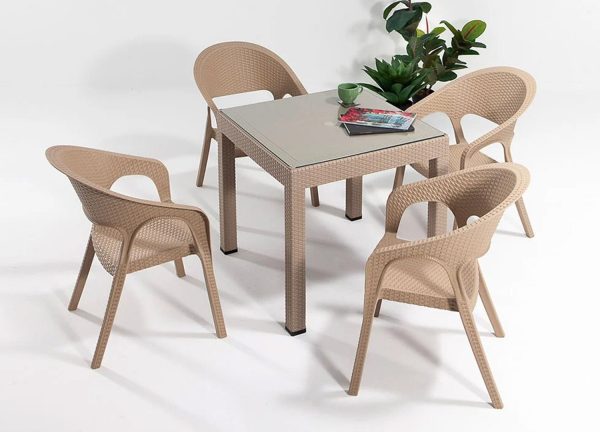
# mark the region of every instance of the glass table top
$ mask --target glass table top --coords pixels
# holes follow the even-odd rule
[[[220,111],[249,134],[268,150],[291,168],[295,168],[329,161],[443,136],[444,133],[419,120],[415,120],[413,132],[349,136],[337,120],[340,114],[347,110],[338,103],[337,90],[322,92],[224,109]],[[394,110],[398,109],[373,92],[365,88],[356,101],[361,107]]]

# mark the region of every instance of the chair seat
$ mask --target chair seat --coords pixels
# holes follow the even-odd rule
[[[392,261],[386,268],[381,279],[381,298],[394,301],[453,311],[458,311],[455,294],[448,276],[444,268],[434,260],[423,257]],[[464,267],[461,276],[462,281],[465,285],[469,306],[473,309],[477,300],[479,277],[477,261],[473,261]],[[387,234],[377,247],[401,241],[391,234]]]
[[[168,218],[161,218],[148,223],[138,231],[131,248],[128,264],[128,273],[137,271],[177,259],[195,253],[193,237],[186,223],[178,219]],[[113,276],[117,269],[122,241],[119,232],[115,229],[95,224],[92,229],[92,239],[95,251],[101,264]]]
[[[463,152],[468,146],[468,144],[456,144],[450,146],[449,157],[449,172],[452,172],[460,170],[460,165]],[[472,167],[494,163],[498,162],[497,161],[481,152],[475,152],[469,160],[467,167]],[[415,163],[410,165],[424,177],[429,177],[429,168],[427,164],[421,163]]]

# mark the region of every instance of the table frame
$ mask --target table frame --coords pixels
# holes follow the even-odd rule
[[[240,149],[279,182],[284,186],[285,204],[285,328],[293,336],[306,332],[305,213],[305,189],[346,179],[346,217],[352,221],[362,218],[362,176],[376,172],[395,168],[417,162],[429,162],[430,177],[448,173],[449,143],[447,135],[435,138],[301,167],[293,168],[284,163],[225,114],[220,111],[215,113],[219,132],[218,137],[220,244],[221,249],[226,255],[238,251],[237,233],[235,147]],[[428,236],[446,232],[446,210],[441,203],[428,203]]]

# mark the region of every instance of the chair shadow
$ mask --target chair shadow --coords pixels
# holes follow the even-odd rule
[[[363,384],[365,384],[365,377],[369,377],[366,385],[371,389],[385,390],[395,395],[391,397],[390,403],[396,404],[403,399],[407,401],[424,401],[428,403],[486,407],[490,405],[487,401],[489,397],[483,385],[479,386],[440,358],[431,347],[436,345],[437,339],[441,333],[465,333],[458,330],[433,328],[410,325],[396,319],[387,319],[381,315],[373,322],[373,332],[379,333],[370,345],[370,351],[374,349],[373,344],[384,338],[389,345],[384,356],[375,352],[368,353],[363,376]],[[319,366],[346,392],[349,386],[352,367],[348,359],[354,360],[356,345],[345,342],[349,333],[355,333],[357,345],[360,325],[349,322],[348,318],[354,315],[362,316],[362,312],[359,308],[351,309],[331,306],[332,317],[329,325],[316,343],[310,344],[314,357]],[[443,372],[483,402],[431,398],[426,390],[433,385],[437,370]],[[310,393],[323,386],[322,378],[318,378],[318,372],[314,371],[309,382],[305,397],[311,398]],[[325,392],[316,392],[317,398],[336,398],[340,396],[338,392],[329,390]],[[376,325],[382,321],[394,322],[394,327]],[[388,333],[401,343],[390,342]],[[403,359],[404,366],[394,359]],[[354,331],[349,332],[349,327],[354,327]],[[382,331],[387,334],[381,336]],[[418,339],[415,335],[422,335]]]
[[[523,238],[527,238],[526,234],[523,232],[519,232],[511,231],[503,229],[497,229],[496,232],[497,234],[509,236],[514,237]]]
[[[182,338],[205,339],[213,339],[217,337],[212,333],[191,332],[171,331],[153,331],[147,330],[135,331],[127,329],[114,323],[110,334],[116,333],[125,336],[131,337],[132,339],[139,338]],[[101,318],[87,311],[80,309],[72,312],[72,313],[98,326],[98,332],[103,321]]]

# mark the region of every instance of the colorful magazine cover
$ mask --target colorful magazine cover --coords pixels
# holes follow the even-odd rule
[[[378,109],[360,108],[351,107],[345,114],[340,115],[339,121],[343,123],[362,125],[402,130],[408,130],[412,124],[415,118],[415,114],[401,111],[391,111]]]

